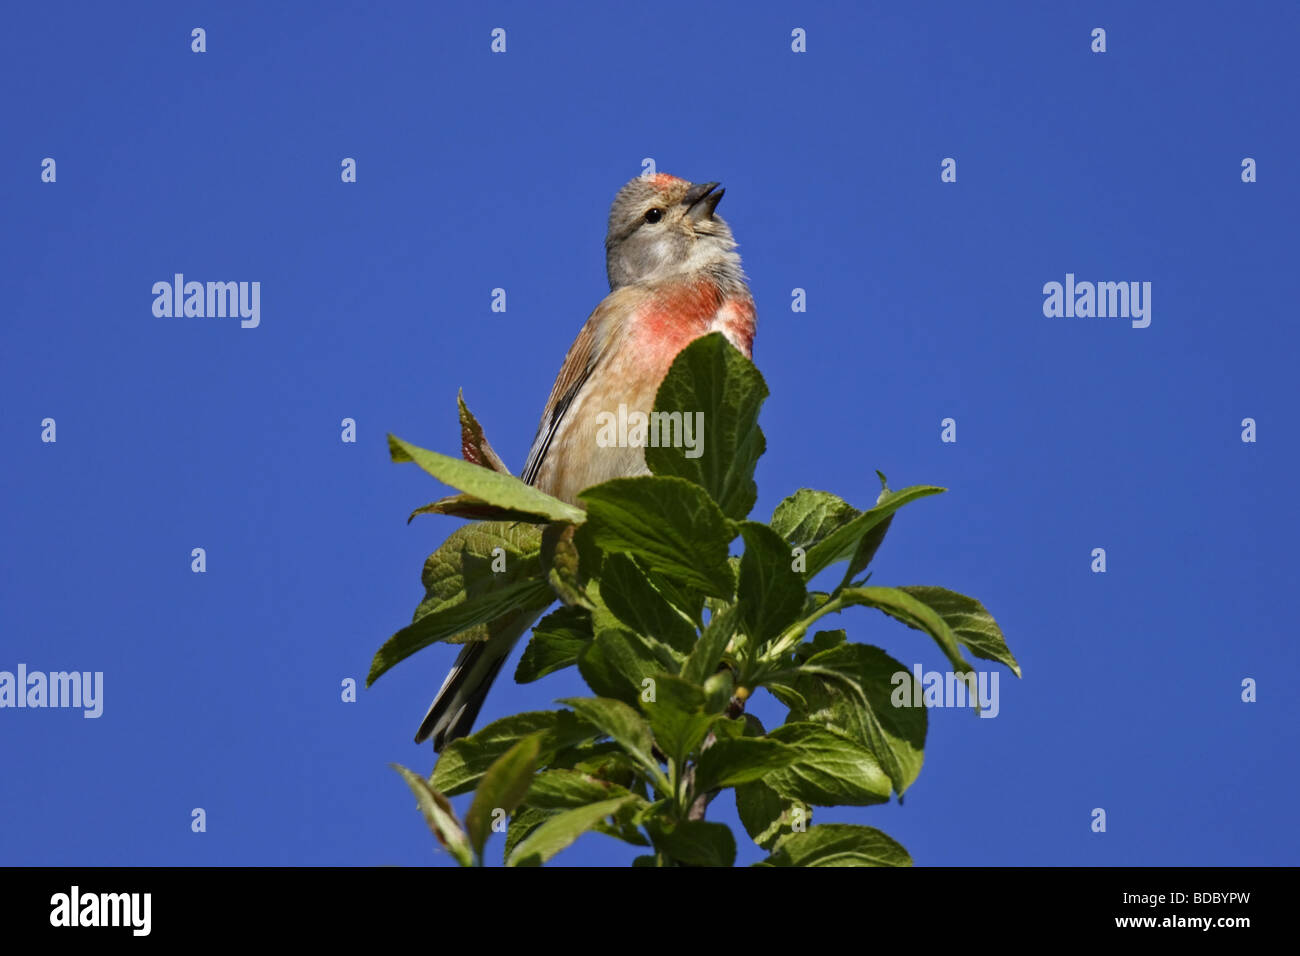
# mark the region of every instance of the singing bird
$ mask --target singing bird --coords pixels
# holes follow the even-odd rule
[[[548,399],[522,473],[524,481],[557,498],[580,506],[579,495],[584,489],[613,478],[648,474],[643,448],[597,443],[598,417],[623,405],[630,411],[652,412],[659,386],[678,353],[696,338],[718,330],[748,358],[756,329],[756,311],[730,228],[715,210],[724,193],[718,182],[694,183],[661,173],[628,181],[618,193],[611,207],[605,245],[610,293],[590,315],[567,354]],[[469,733],[494,679],[517,641],[528,632],[540,612],[517,611],[490,624],[488,640],[465,644],[414,737],[417,744],[432,736],[435,750]]]

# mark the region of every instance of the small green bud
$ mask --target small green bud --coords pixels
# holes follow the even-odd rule
[[[722,712],[730,702],[734,682],[731,670],[723,670],[712,675],[704,682],[704,688],[707,711],[711,713]]]

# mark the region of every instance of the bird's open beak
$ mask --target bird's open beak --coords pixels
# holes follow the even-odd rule
[[[712,217],[715,209],[726,191],[716,182],[691,185],[681,203],[687,207],[687,216],[693,221],[699,221],[703,219]]]

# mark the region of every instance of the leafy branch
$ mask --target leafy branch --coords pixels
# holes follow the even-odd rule
[[[430,643],[484,640],[493,623],[513,614],[539,615],[558,599],[560,606],[537,622],[514,677],[523,684],[575,665],[593,696],[560,700],[561,709],[508,716],[446,746],[428,779],[399,767],[437,840],[461,865],[480,865],[490,833],[504,829],[506,865],[541,865],[591,830],[648,850],[634,865],[733,865],[737,850],[730,827],[704,819],[711,799],[734,788],[742,825],[773,866],[910,865],[906,850],[875,827],[810,823],[814,806],[866,806],[902,796],[921,770],[928,717],[912,673],[879,648],[849,640],[843,630],[813,630],[824,618],[850,607],[872,607],[933,639],[955,675],[974,675],[966,654],[1020,670],[994,620],[977,600],[942,588],[869,586],[867,571],[899,508],[944,490],[928,485],[881,491],[873,507],[861,511],[831,493],[804,489],[783,500],[767,523],[749,520],[757,495],[753,472],[766,444],[756,419],[768,391],[757,369],[717,333],[696,340],[678,356],[657,394],[656,413],[704,413],[703,453],[688,459],[681,448],[647,447],[650,476],[615,479],[585,490],[577,509],[511,477],[461,400],[462,460],[389,438],[393,460],[413,463],[459,492],[413,512],[471,517],[428,558],[422,576],[426,594],[409,625],[394,633],[375,655],[367,683]],[[784,723],[769,730],[744,708],[763,689],[787,709]],[[840,562],[846,570],[831,592],[809,590],[813,578]],[[476,794],[462,823],[447,798],[472,791]]]

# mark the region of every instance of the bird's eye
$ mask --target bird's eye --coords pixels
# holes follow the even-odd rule
[[[657,208],[652,208],[646,212],[644,218],[647,223],[657,223],[662,219],[663,211],[656,207]]]

